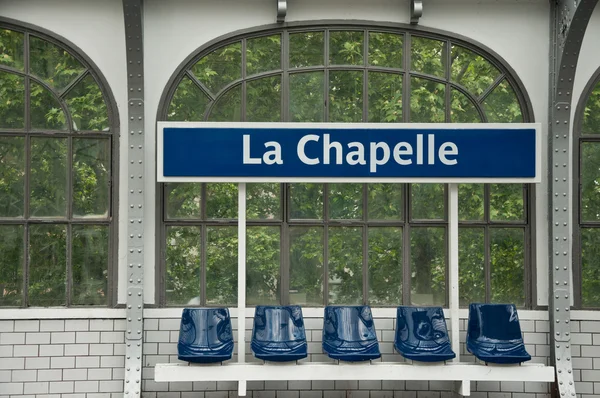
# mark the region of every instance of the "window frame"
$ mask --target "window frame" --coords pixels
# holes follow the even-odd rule
[[[599,310],[600,306],[592,307],[583,306],[582,254],[581,249],[581,233],[584,228],[596,228],[600,229],[600,221],[595,222],[591,221],[582,222],[580,213],[582,200],[581,189],[582,180],[581,175],[582,168],[581,145],[585,142],[591,142],[600,143],[600,130],[598,135],[583,134],[584,118],[585,108],[594,90],[600,83],[600,66],[591,76],[583,89],[579,98],[575,114],[575,119],[573,127],[573,150],[572,163],[573,167],[572,176],[572,207],[573,211],[572,216],[574,227],[572,233],[572,248],[573,288],[574,292],[573,297],[573,304],[574,308],[587,310]]]
[[[289,22],[284,25],[269,25],[232,32],[214,39],[195,50],[178,66],[166,85],[160,100],[156,121],[168,120],[169,105],[182,79],[188,78],[207,95],[212,104],[207,106],[204,118],[210,113],[217,102],[231,88],[262,77],[281,76],[282,88],[280,121],[289,120],[289,72],[287,59],[289,55],[289,34],[316,31],[324,31],[323,65],[293,68],[294,73],[313,71],[324,71],[325,100],[328,96],[329,70],[350,70],[363,71],[363,77],[372,72],[392,72],[402,77],[402,98],[410,98],[410,77],[424,78],[445,85],[446,101],[448,105],[452,89],[456,89],[474,103],[478,114],[484,123],[488,121],[482,109],[484,99],[505,79],[509,82],[521,107],[523,122],[531,122],[535,120],[531,102],[523,84],[515,72],[502,57],[484,45],[461,35],[440,30],[404,24],[358,21],[351,23],[340,21]],[[242,66],[245,60],[246,39],[281,34],[281,69],[251,75],[248,79],[243,66],[241,78],[228,83],[212,96],[190,71],[198,60],[215,50],[237,42],[241,42]],[[451,48],[453,44],[461,46],[484,58],[501,72],[495,80],[477,99],[463,86],[451,81]],[[507,225],[522,224],[524,231],[524,308],[536,308],[535,209],[535,187],[527,183],[524,187],[523,205],[525,218],[523,222],[508,221]],[[448,244],[447,195],[444,195],[444,220],[415,220],[411,219],[410,184],[403,184],[403,217],[401,221],[389,223],[384,221],[380,226],[397,226],[403,229],[403,285],[402,300],[407,304],[410,296],[410,236],[408,232],[411,227],[443,227],[445,235],[445,248]],[[444,77],[411,71],[410,40],[412,36],[443,41],[445,53]],[[403,36],[403,51],[402,68],[392,68],[373,66],[365,61],[369,50],[368,41],[370,32],[399,34]],[[363,31],[363,63],[359,65],[329,65],[329,31]],[[160,306],[169,306],[166,302],[166,266],[165,262],[166,248],[164,244],[166,237],[166,195],[165,184],[157,183],[156,208],[157,254],[156,303]],[[287,202],[288,189],[282,189],[287,184],[281,184],[282,220],[274,222],[257,222],[248,220],[246,225],[281,225],[280,266],[280,298],[282,305],[288,303],[289,271],[288,255],[284,255],[284,231],[291,225],[317,226],[311,221],[290,220]],[[502,225],[502,221],[490,222],[486,206],[486,215],[482,221],[460,221],[460,226],[484,228],[489,239],[488,230]],[[366,220],[363,212],[363,219],[338,224],[343,226],[362,225],[363,237],[368,233],[367,226],[380,223]],[[366,277],[368,270],[363,249],[363,302],[366,303],[369,290]],[[363,78],[363,120],[367,118],[368,104],[367,79]],[[324,260],[323,290],[324,306],[328,296],[328,281],[327,264]],[[490,267],[485,266],[486,302],[490,296]],[[410,117],[410,104],[404,101],[402,109],[402,119],[405,123]],[[241,116],[244,121],[246,98],[242,96]],[[450,121],[450,107],[445,107],[445,120]],[[326,99],[324,111],[326,120],[330,103]],[[448,256],[446,256],[446,288],[448,283]],[[324,228],[329,225],[329,221],[319,220],[320,225]],[[447,288],[444,307],[448,305],[449,288]],[[202,282],[206,286],[204,271],[201,264]],[[327,207],[327,194],[325,188],[323,201]],[[229,220],[228,225],[237,225],[237,220]],[[205,219],[197,222],[204,224],[212,222]],[[486,247],[486,260],[491,249]],[[484,194],[487,203],[490,195]],[[327,252],[326,240],[323,251]],[[487,183],[485,192],[490,191]],[[208,305],[203,300],[200,305]],[[447,192],[446,184],[443,192]]]
[[[94,61],[80,48],[65,37],[36,25],[0,16],[0,28],[22,33],[24,37],[24,63],[23,70],[0,64],[0,70],[24,77],[25,88],[24,101],[25,113],[24,128],[20,129],[1,128],[0,136],[23,137],[25,145],[24,214],[22,218],[0,218],[0,225],[23,225],[23,262],[21,266],[23,281],[21,306],[16,307],[4,306],[0,308],[46,308],[29,306],[28,286],[30,270],[29,225],[62,225],[66,226],[65,308],[111,308],[117,305],[118,273],[117,267],[118,261],[119,171],[119,114],[115,98],[106,79]],[[31,162],[31,137],[48,137],[70,139],[76,138],[87,139],[109,138],[110,142],[111,169],[108,178],[108,215],[104,218],[74,218],[72,214],[73,190],[66,191],[66,217],[60,218],[45,217],[39,218],[31,218],[28,211]],[[108,227],[107,299],[105,305],[73,304],[71,295],[72,289],[72,227],[79,225],[104,225]],[[27,66],[30,55],[29,39],[31,35],[64,49],[85,68],[83,72],[66,86],[59,90],[51,87],[41,79],[34,76]],[[109,131],[89,130],[74,130],[71,115],[62,96],[88,76],[93,78],[99,89],[106,107]],[[30,81],[41,85],[61,107],[65,115],[66,130],[38,129],[31,128],[30,107]],[[68,174],[66,188],[72,188],[73,180],[72,165],[74,152],[73,145],[68,145],[67,151],[66,170]]]

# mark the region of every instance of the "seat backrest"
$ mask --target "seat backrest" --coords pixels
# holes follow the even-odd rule
[[[396,342],[404,344],[407,348],[418,349],[429,349],[436,348],[449,343],[448,333],[443,311],[441,307],[422,307],[400,306],[397,310]]]
[[[183,348],[188,347],[192,347],[206,349],[208,354],[211,351],[229,350],[233,345],[233,339],[230,315],[227,308],[185,308],[182,314],[179,338],[179,347]]]
[[[256,342],[290,342],[305,341],[306,338],[301,306],[256,306],[255,313],[252,340]]]
[[[369,306],[329,306],[325,308],[323,334],[323,342],[329,341],[333,342],[337,341],[344,342],[370,342],[377,339],[373,320],[371,310]]]
[[[520,325],[516,307],[514,304],[489,304],[471,303],[469,310],[469,319],[467,333],[467,340],[506,341],[522,341],[522,337]]]

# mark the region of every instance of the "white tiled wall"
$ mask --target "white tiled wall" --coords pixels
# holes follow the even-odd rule
[[[123,395],[125,350],[125,319],[76,319],[54,320],[42,319],[38,320],[0,320],[0,398],[119,398]],[[248,383],[248,398],[452,398],[452,383],[436,381],[270,381]],[[144,362],[142,388],[144,398],[237,398],[237,385],[232,382],[202,382],[154,383],[154,364],[177,361],[177,343],[180,318],[151,318],[145,320]],[[582,398],[600,397],[600,321],[586,320],[572,320],[571,325],[574,374],[578,395]],[[472,396],[476,398],[550,398],[549,385],[545,383],[501,382],[472,382]],[[527,350],[536,362],[549,363],[548,320],[520,319]],[[403,361],[402,357],[393,351],[395,320],[387,318],[375,318],[383,361]],[[306,318],[309,361],[329,361],[321,351],[322,318]],[[463,343],[461,350],[461,361],[475,361],[474,356],[467,354]],[[461,319],[461,342],[465,339],[466,320]],[[246,319],[246,339],[250,340],[251,320]],[[246,361],[255,361],[248,345]],[[237,322],[233,318],[233,327],[237,329]]]

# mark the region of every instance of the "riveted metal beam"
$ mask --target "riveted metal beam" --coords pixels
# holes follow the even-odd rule
[[[128,100],[127,108],[128,122],[128,154],[127,158],[128,176],[128,228],[127,232],[128,246],[127,261],[126,346],[124,398],[141,397],[142,371],[143,312],[143,272],[144,246],[143,242],[144,216],[144,154],[145,150],[144,107],[143,31],[143,19],[142,0],[123,0],[123,4],[126,41],[127,80]]]
[[[572,92],[579,54],[584,34],[593,10],[599,0],[558,0],[552,2],[551,39],[550,79],[549,146],[549,215],[550,227],[549,245],[550,283],[549,313],[551,336],[551,357],[556,370],[556,386],[555,391],[559,397],[571,398],[576,396],[571,351],[570,316],[571,294],[570,277],[572,260],[570,226],[569,183],[570,169],[569,150],[571,119]]]

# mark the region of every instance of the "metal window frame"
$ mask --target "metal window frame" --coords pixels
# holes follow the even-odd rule
[[[24,103],[25,125],[23,129],[0,129],[0,136],[24,137],[25,172],[24,201],[24,218],[0,218],[0,225],[22,225],[24,233],[23,248],[23,273],[22,304],[20,308],[28,307],[29,303],[28,291],[29,271],[29,225],[44,224],[66,225],[67,231],[66,252],[66,280],[67,284],[65,301],[66,307],[91,307],[87,305],[73,305],[71,300],[72,280],[72,225],[107,225],[109,229],[107,276],[107,301],[105,305],[95,307],[114,307],[117,303],[118,272],[117,270],[118,230],[119,156],[119,115],[115,99],[106,79],[97,66],[80,48],[62,36],[35,25],[0,16],[0,28],[22,33],[24,37],[24,65],[22,70],[0,64],[0,71],[22,76],[25,84]],[[111,172],[109,178],[109,212],[106,218],[76,218],[72,216],[73,187],[72,169],[73,151],[72,144],[73,138],[101,138],[110,140]],[[68,147],[66,165],[67,175],[66,213],[64,218],[33,218],[29,216],[31,156],[31,137],[43,137],[66,138]],[[84,71],[61,90],[56,90],[29,71],[29,39],[32,35],[64,49],[84,67]],[[109,131],[75,131],[65,99],[74,86],[88,76],[92,76],[101,91],[107,110]],[[30,82],[34,82],[44,88],[60,106],[66,117],[67,130],[36,129],[31,127],[30,110]]]
[[[600,307],[583,307],[582,270],[581,233],[583,228],[600,228],[600,222],[586,222],[581,220],[581,182],[582,160],[580,156],[580,148],[583,142],[595,142],[600,144],[600,134],[596,135],[583,135],[583,127],[585,107],[589,101],[594,90],[600,83],[600,66],[589,79],[579,98],[574,118],[573,126],[573,154],[572,158],[573,164],[572,176],[573,182],[572,186],[573,188],[572,194],[573,200],[572,208],[573,230],[573,248],[572,252],[573,264],[574,308],[590,310],[600,309]]]
[[[289,78],[291,74],[322,71],[324,91],[324,122],[329,120],[329,70],[363,71],[362,122],[368,120],[368,72],[394,73],[402,77],[403,103],[403,122],[410,120],[410,107],[405,99],[410,97],[410,82],[412,77],[422,78],[446,85],[446,120],[450,119],[450,108],[451,88],[465,95],[473,104],[483,122],[487,121],[483,105],[486,98],[502,81],[507,80],[513,89],[521,107],[524,122],[532,122],[534,118],[530,100],[522,83],[512,68],[494,51],[466,37],[413,25],[365,22],[316,21],[278,24],[238,31],[215,39],[196,50],[180,65],[167,84],[158,107],[157,120],[166,120],[170,103],[181,79],[188,76],[211,100],[204,115],[205,120],[219,99],[240,85],[244,88],[246,80],[253,80],[268,76],[280,76],[283,86],[281,96],[282,120],[289,121]],[[191,68],[199,59],[213,51],[235,43],[240,43],[242,50],[241,78],[229,83],[213,94],[191,74]],[[465,88],[451,81],[451,49],[453,45],[459,45],[484,58],[501,72],[493,84],[480,96],[476,98]],[[524,222],[492,222],[486,219],[485,236],[489,235],[490,225],[525,228],[524,242],[525,250],[524,266],[525,308],[534,307],[532,277],[535,273],[535,248],[531,247],[535,240],[535,228],[530,227],[535,214],[533,186],[524,184],[523,201],[525,218]],[[246,40],[269,35],[279,34],[282,39],[281,44],[282,63],[280,69],[255,74],[246,79],[244,58]],[[410,303],[410,227],[442,226],[445,230],[445,245],[448,246],[448,194],[444,195],[444,218],[440,220],[411,220],[410,187],[405,184],[403,221],[392,225],[403,229],[403,303]],[[438,40],[443,42],[444,78],[411,71],[410,49],[412,36]],[[311,31],[323,32],[323,65],[294,68],[289,67],[289,34]],[[397,34],[403,36],[403,65],[399,68],[376,67],[368,64],[368,41],[370,32]],[[363,59],[361,65],[329,65],[329,31],[359,31],[363,33]],[[164,185],[159,183],[157,187],[157,213],[162,215],[157,220],[157,258],[161,259],[158,267],[157,296],[159,305],[165,306],[164,282],[166,271],[164,243],[165,235],[165,223],[161,223],[164,203]],[[289,247],[284,250],[284,232],[300,220],[290,220],[287,211],[281,223],[282,241],[280,276],[289,284]],[[316,223],[324,228],[324,257],[323,306],[328,303],[328,267],[327,232],[330,221],[327,216],[328,209],[325,205],[324,218]],[[368,269],[367,263],[368,248],[363,238],[363,303],[368,303]],[[368,233],[369,221],[364,220],[344,222],[343,226],[359,226],[363,228],[363,236]],[[490,296],[490,255],[486,259],[486,298]],[[289,298],[282,285],[280,303],[289,303]],[[242,88],[242,120],[244,120],[246,97]],[[323,203],[327,205],[328,189],[325,183]],[[486,211],[489,204],[489,189],[485,189]],[[446,290],[445,306],[449,304],[449,289]],[[448,282],[448,256],[446,256],[446,282]],[[461,226],[473,225],[469,222],[460,221]],[[297,225],[314,225],[307,221]],[[366,192],[366,183],[363,189],[363,197]],[[253,221],[248,221],[248,225],[254,225]],[[286,188],[286,199],[289,192]]]

